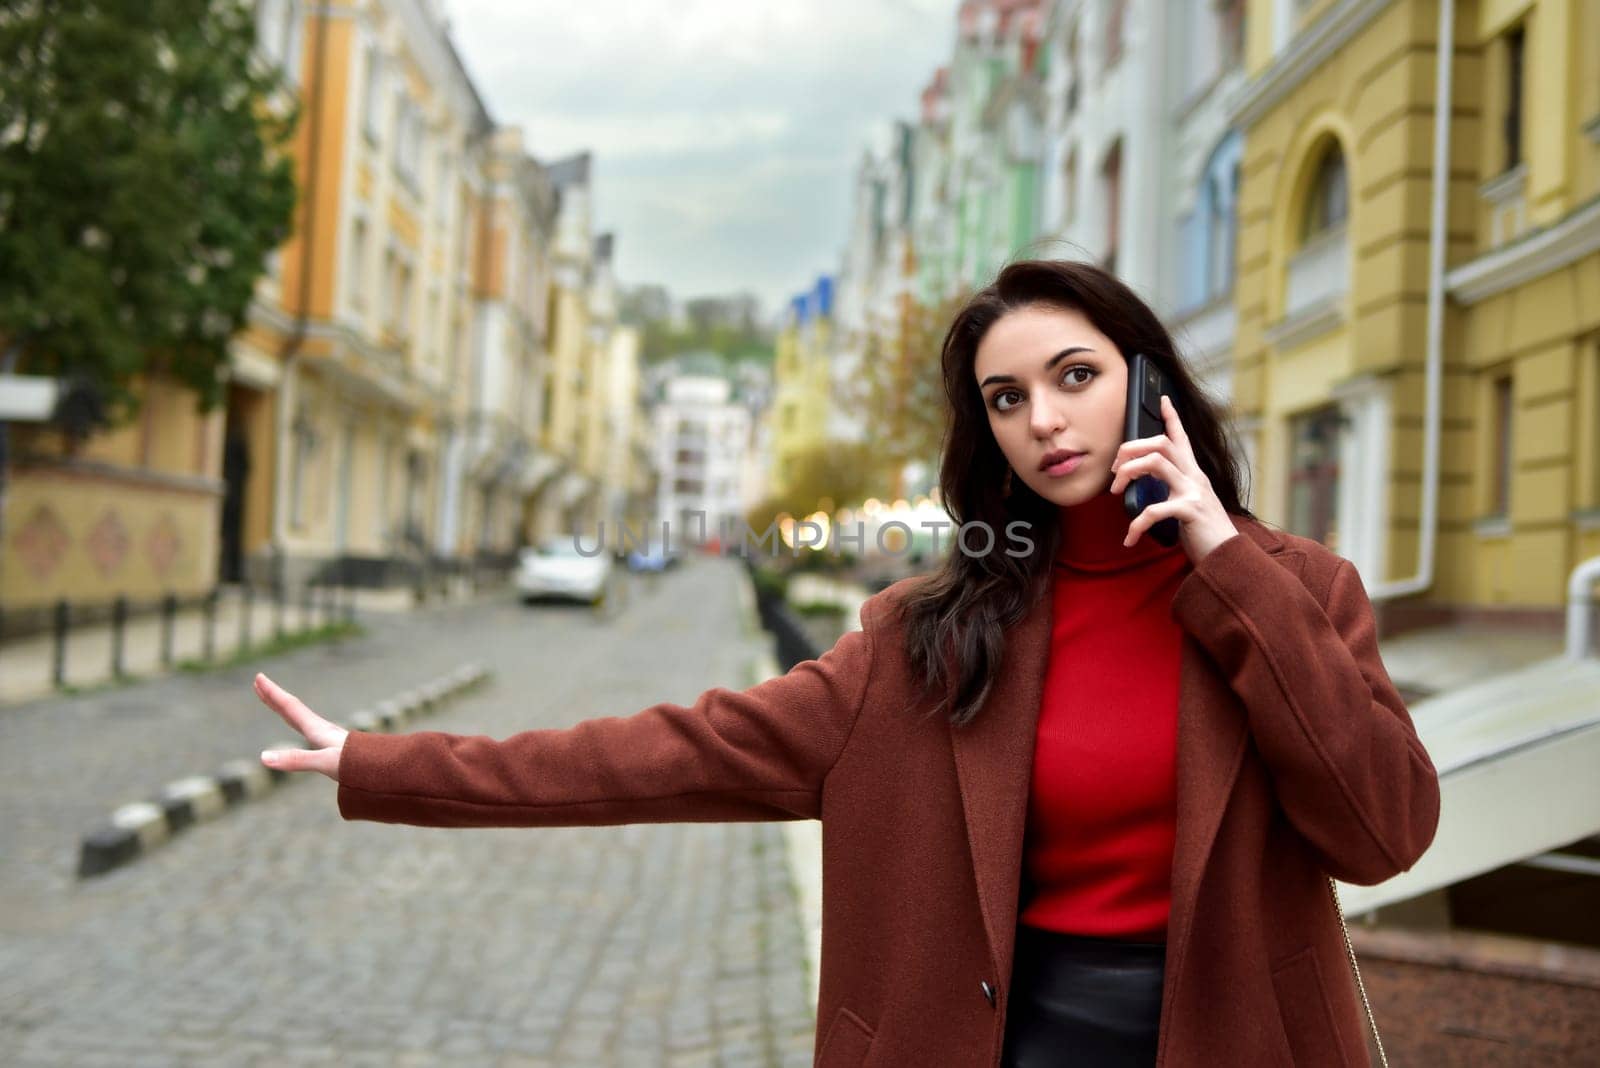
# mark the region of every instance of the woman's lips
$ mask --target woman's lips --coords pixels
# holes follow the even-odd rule
[[[1070,474],[1080,466],[1086,455],[1080,452],[1064,460],[1043,469],[1045,475],[1053,477],[1060,477]]]

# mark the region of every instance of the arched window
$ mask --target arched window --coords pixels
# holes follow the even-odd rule
[[[1214,154],[1205,175],[1204,208],[1207,214],[1205,271],[1206,275],[1205,299],[1214,300],[1231,291],[1234,282],[1238,203],[1242,149],[1242,138],[1235,133],[1226,138]]]
[[[1311,175],[1305,198],[1298,209],[1298,248],[1293,250],[1287,265],[1284,314],[1290,316],[1341,307],[1349,288],[1350,259],[1346,227],[1349,214],[1348,176],[1344,154],[1338,142],[1330,135],[1319,145],[1313,145],[1307,158]]]
[[[1231,292],[1234,284],[1239,184],[1243,137],[1235,130],[1223,138],[1212,152],[1198,176],[1192,210],[1180,220],[1178,241],[1181,252],[1177,267],[1180,304],[1184,309],[1195,309],[1219,300]]]
[[[1301,234],[1302,244],[1345,225],[1348,215],[1348,184],[1346,167],[1342,151],[1336,143],[1330,143],[1318,163],[1306,205]]]

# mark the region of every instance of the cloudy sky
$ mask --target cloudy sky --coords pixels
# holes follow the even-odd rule
[[[452,34],[496,121],[523,126],[529,150],[544,160],[587,148],[594,150],[597,227],[616,231],[618,274],[624,283],[660,282],[679,297],[747,290],[757,292],[769,314],[821,272],[835,272],[846,235],[854,167],[869,139],[893,117],[914,118],[920,88],[951,52],[955,0],[501,0],[448,0]]]

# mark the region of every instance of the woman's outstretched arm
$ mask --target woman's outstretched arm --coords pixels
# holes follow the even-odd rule
[[[689,705],[659,703],[629,716],[594,718],[564,729],[527,730],[504,739],[426,731],[392,735],[342,731],[266,680],[257,683],[258,695],[320,749],[288,751],[275,766],[290,770],[318,770],[337,780],[339,810],[345,819],[437,826],[541,826],[818,818],[822,783],[842,751],[866,697],[872,664],[871,599],[862,607],[863,629],[844,634],[827,653],[746,690],[712,687]]]
[[[1373,885],[1412,867],[1432,841],[1438,822],[1440,795],[1436,770],[1380,657],[1374,614],[1357,570],[1347,559],[1337,562],[1322,605],[1297,576],[1267,555],[1251,538],[1241,535],[1225,542],[1201,560],[1174,597],[1172,615],[1218,664],[1245,706],[1254,743],[1271,773],[1276,794],[1289,820],[1321,855],[1328,873],[1350,884]]]

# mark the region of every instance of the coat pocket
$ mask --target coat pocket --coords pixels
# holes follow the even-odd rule
[[[870,1050],[874,1037],[874,1029],[848,1008],[840,1007],[836,1012],[821,1045],[816,1068],[859,1068],[864,1062]]]
[[[1296,1068],[1318,1068],[1347,1065],[1320,969],[1315,947],[1308,946],[1273,965],[1271,975],[1282,1019]]]

